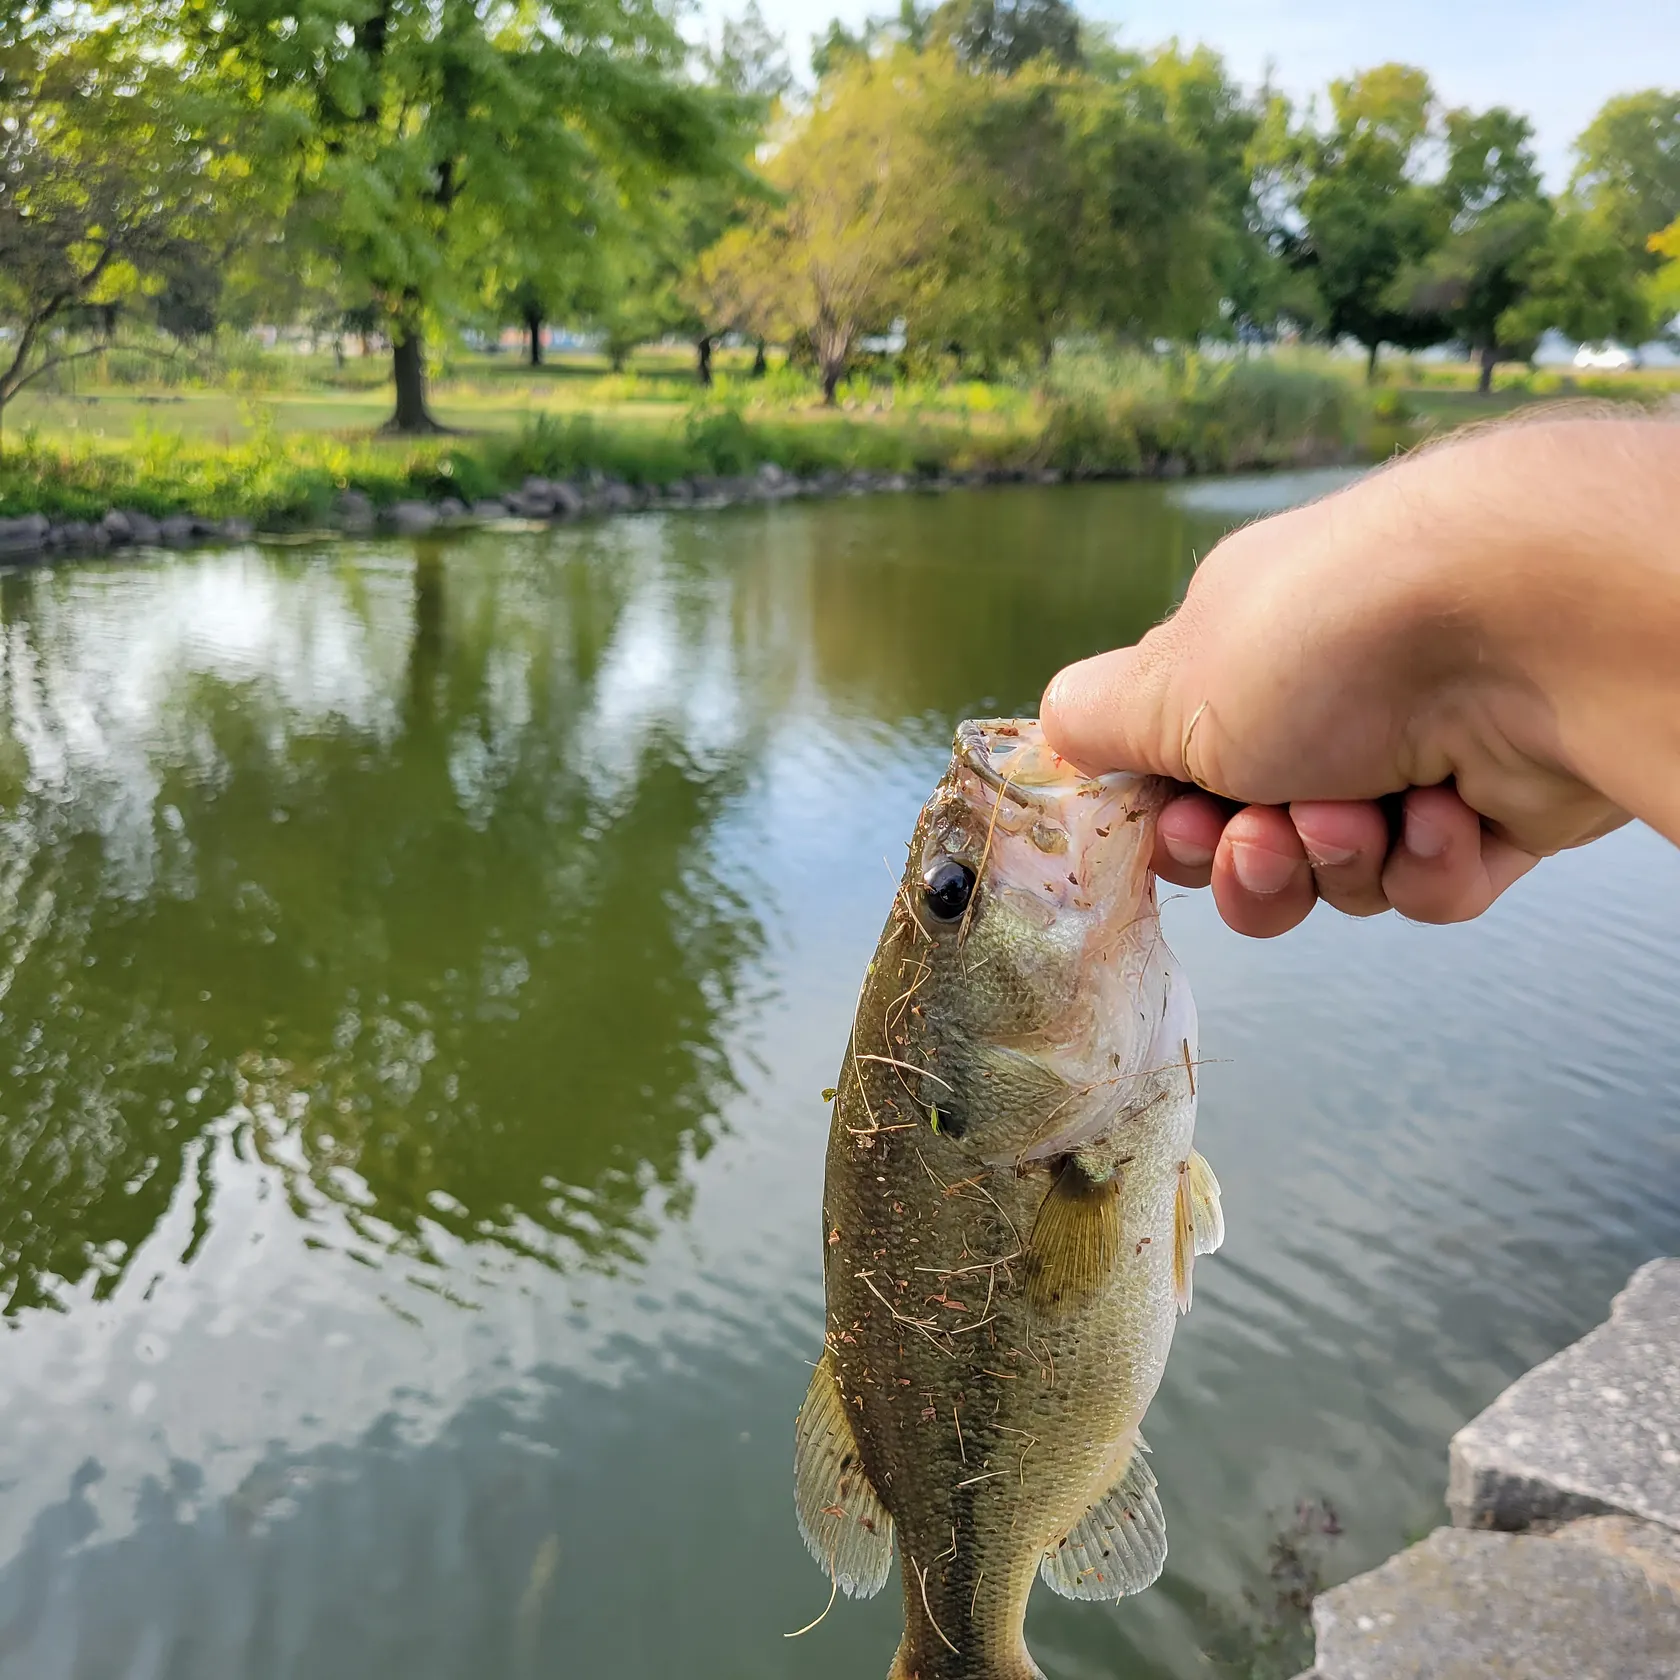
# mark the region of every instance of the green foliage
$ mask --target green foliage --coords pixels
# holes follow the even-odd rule
[[[32,380],[44,391],[95,365],[106,383],[178,388],[206,379],[254,393],[288,376],[238,331],[258,323],[377,338],[393,356],[397,431],[429,430],[425,346],[446,366],[460,326],[592,326],[618,368],[640,342],[680,336],[696,346],[704,384],[714,343],[730,333],[777,347],[783,384],[812,369],[829,403],[906,405],[910,389],[973,372],[1026,387],[1081,335],[1142,347],[1306,333],[1378,349],[1459,339],[1480,356],[1484,392],[1500,359],[1527,356],[1543,329],[1637,340],[1680,307],[1680,93],[1648,90],[1610,100],[1582,136],[1571,193],[1554,206],[1541,189],[1526,118],[1506,109],[1441,111],[1423,71],[1390,63],[1332,85],[1328,122],[1302,129],[1280,95],[1245,91],[1206,47],[1124,50],[1059,0],[914,0],[819,42],[816,95],[790,103],[787,55],[755,3],[698,46],[684,40],[667,0],[166,0],[156,7],[0,7],[0,327],[0,409]],[[1198,454],[1250,450],[1247,433]],[[367,384],[341,357],[335,382]],[[1148,406],[1140,373],[1123,402]]]
[[[19,391],[74,360],[106,353],[125,314],[154,315],[179,338],[199,337],[213,326],[220,285],[212,256],[252,197],[247,174],[232,151],[226,111],[182,79],[174,66],[143,53],[121,28],[111,26],[60,38],[41,30],[11,56],[0,92],[0,322],[11,330],[0,352],[0,415]]]
[[[1659,265],[1645,281],[1646,299],[1653,315],[1659,322],[1674,323],[1680,316],[1680,217],[1648,240],[1648,249],[1658,260]]]
[[[1044,60],[1067,69],[1082,62],[1081,27],[1078,12],[1065,0],[945,0],[932,15],[929,39],[948,46],[959,61],[970,68],[1008,76],[1030,65]]]
[[[1099,331],[1139,338],[1192,336],[1213,315],[1217,295],[1213,271],[1217,219],[1203,157],[1174,128],[1163,97],[1142,98],[1127,84],[1061,70],[1043,61],[1002,82],[949,73],[931,80],[930,130],[938,151],[953,160],[939,240],[929,247],[930,276],[912,320],[920,335],[959,345],[991,366],[1019,355],[1046,363],[1057,340],[1071,333]]]
[[[1390,63],[1331,87],[1334,122],[1328,134],[1307,137],[1303,151],[1308,180],[1299,202],[1305,230],[1294,256],[1298,267],[1310,274],[1321,301],[1323,331],[1333,340],[1346,334],[1367,348],[1373,373],[1378,347],[1385,342],[1419,348],[1447,336],[1447,323],[1440,317],[1408,308],[1394,287],[1408,266],[1424,262],[1449,230],[1451,212],[1441,193],[1421,179],[1422,155],[1433,131],[1435,100],[1426,74],[1413,68]]]
[[[587,482],[599,475],[656,487],[684,477],[743,477],[767,461],[799,476],[861,469],[909,474],[981,467],[1055,467],[1111,475],[1150,471],[1170,456],[1197,470],[1341,459],[1365,439],[1366,404],[1344,377],[1267,358],[1237,361],[1092,350],[1057,357],[1045,392],[981,383],[848,381],[841,391],[845,411],[810,411],[807,389],[794,384],[777,400],[769,382],[725,379],[712,396],[659,414],[538,414],[512,433],[405,441],[280,432],[264,408],[244,442],[190,441],[156,426],[141,430],[125,447],[89,437],[49,443],[33,435],[0,467],[0,517],[34,510],[85,518],[115,504],[150,512],[249,517],[267,529],[318,523],[341,491],[355,488],[382,504],[409,497],[473,499],[516,489],[529,474]],[[1399,434],[1406,416],[1398,409],[1388,417]]]
[[[941,224],[952,158],[931,141],[931,116],[945,87],[960,74],[944,55],[919,57],[902,50],[880,58],[855,57],[828,78],[813,106],[765,169],[778,197],[724,237],[702,261],[701,279],[712,297],[739,299],[744,322],[762,337],[803,338],[815,356],[826,399],[832,403],[859,336],[883,329],[914,297]]]
[[[1448,163],[1440,190],[1451,225],[1441,245],[1399,273],[1387,296],[1399,309],[1430,323],[1440,322],[1481,360],[1483,390],[1490,390],[1494,366],[1501,359],[1527,359],[1539,334],[1527,328],[1533,312],[1525,308],[1551,228],[1552,210],[1542,191],[1528,119],[1498,107],[1479,114],[1460,109],[1447,114]]]
[[[1647,272],[1656,265],[1647,252],[1648,240],[1680,217],[1680,91],[1649,89],[1609,99],[1577,141],[1578,162],[1571,191],[1588,217],[1634,255],[1637,267]]]
[[[297,115],[286,163],[295,194],[288,241],[333,268],[348,298],[377,300],[389,321],[397,371],[399,427],[426,426],[419,343],[429,323],[472,308],[479,297],[537,285],[551,267],[591,267],[593,250],[638,231],[638,209],[673,177],[725,175],[739,168],[736,133],[750,105],[681,75],[687,48],[658,0],[545,0],[516,8],[394,0],[344,16],[339,0],[309,0],[282,11],[261,0],[229,0],[213,9],[182,0],[172,24],[193,44],[203,73],[233,79],[247,98]]]
[[[812,38],[811,69],[819,82],[856,59],[865,58],[877,51],[890,51],[897,46],[904,46],[915,52],[922,52],[929,43],[934,12],[932,7],[923,8],[914,0],[900,0],[900,11],[895,15],[871,15],[858,31],[851,29],[838,18],[832,19],[824,32]]]
[[[1501,319],[1501,333],[1514,338],[1535,337],[1548,326],[1555,326],[1569,336],[1588,341],[1620,339],[1638,343],[1652,330],[1652,298],[1644,287],[1640,264],[1612,227],[1600,218],[1573,207],[1553,216],[1546,237],[1528,261],[1526,294]]]
[[[1149,472],[1172,460],[1193,471],[1225,471],[1351,458],[1360,440],[1367,409],[1345,378],[1313,369],[1293,367],[1270,358],[1215,360],[1189,354],[1164,357],[1087,353],[1059,359],[1052,372],[1041,452],[1046,463],[1076,473]]]

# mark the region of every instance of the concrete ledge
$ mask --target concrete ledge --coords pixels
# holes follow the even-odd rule
[[[1613,1302],[1609,1321],[1521,1378],[1452,1439],[1447,1503],[1455,1526],[1519,1532],[1590,1514],[1621,1513],[1680,1530],[1680,1259],[1663,1259],[1642,1267]],[[1678,1657],[1667,1679],[1680,1670]]]
[[[1379,1568],[1319,1597],[1315,1604],[1316,1668],[1301,1680],[1673,1680],[1680,1671],[1680,1538],[1665,1528],[1623,1517],[1586,1518],[1549,1535],[1512,1535],[1443,1528]]]

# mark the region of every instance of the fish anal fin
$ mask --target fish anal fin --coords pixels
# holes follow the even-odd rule
[[[852,1422],[846,1410],[831,1352],[825,1352],[814,1373],[796,1423],[795,1500],[800,1532],[813,1556],[847,1596],[863,1598],[878,1593],[889,1575],[893,1552],[893,1523],[863,1468]]]
[[[1062,1316],[1087,1304],[1106,1284],[1120,1252],[1121,1225],[1118,1172],[1098,1180],[1075,1158],[1070,1158],[1060,1170],[1038,1213],[1029,1239],[1027,1261],[1029,1306],[1036,1316],[1043,1318]]]
[[[1116,1600],[1144,1590],[1160,1577],[1167,1554],[1166,1527],[1155,1478],[1144,1458],[1147,1449],[1138,1437],[1122,1477],[1074,1523],[1064,1538],[1045,1553],[1040,1572],[1048,1585],[1063,1597],[1086,1600]]]

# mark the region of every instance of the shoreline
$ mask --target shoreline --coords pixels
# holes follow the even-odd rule
[[[268,537],[410,535],[480,528],[550,526],[649,511],[716,511],[732,507],[891,494],[942,494],[964,489],[1011,486],[1041,487],[1100,482],[1171,482],[1190,477],[1216,478],[1366,464],[1355,450],[1304,451],[1298,459],[1204,472],[1180,456],[1161,456],[1147,470],[1069,473],[1056,468],[1015,467],[914,473],[835,468],[801,477],[765,461],[751,474],[732,476],[697,475],[662,485],[637,484],[597,473],[576,481],[528,476],[517,490],[468,502],[453,496],[380,502],[354,488],[339,493],[324,525],[264,525],[245,515],[216,518],[184,511],[158,516],[131,507],[110,506],[97,518],[52,518],[40,512],[0,518],[0,566],[97,557],[131,548],[185,549]]]
[[[1680,1655],[1680,1259],[1666,1258],[1642,1265],[1613,1299],[1605,1322],[1520,1377],[1451,1438],[1446,1494],[1450,1523],[1376,1567],[1316,1596],[1312,1608],[1316,1664],[1295,1680],[1416,1680],[1417,1676],[1523,1675],[1526,1680],[1577,1680],[1600,1673],[1628,1680],[1672,1680]]]

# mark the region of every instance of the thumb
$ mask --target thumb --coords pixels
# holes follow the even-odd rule
[[[1051,748],[1089,774],[1118,770],[1153,773],[1181,780],[1194,779],[1186,759],[1190,718],[1184,714],[1181,685],[1174,680],[1176,664],[1163,644],[1169,639],[1169,627],[1163,625],[1134,647],[1107,652],[1066,667],[1051,680],[1041,703],[1041,717],[1045,738]]]

